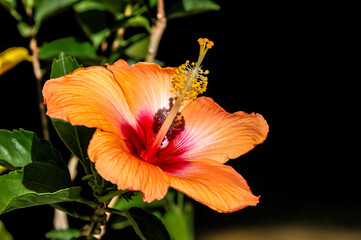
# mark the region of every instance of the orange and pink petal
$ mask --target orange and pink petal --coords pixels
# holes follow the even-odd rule
[[[219,212],[233,212],[248,206],[256,206],[260,199],[252,193],[245,179],[231,167],[212,160],[203,159],[190,162],[186,165],[184,165],[181,171],[176,171],[169,175],[170,181],[170,186],[184,193],[190,197],[215,210]]]
[[[171,86],[171,81],[175,72],[175,68],[168,67],[166,68],[162,68],[158,65],[153,63],[147,63],[141,62],[130,66],[123,60],[119,60],[112,65],[107,65],[108,69],[113,72],[116,80],[122,88],[130,108],[136,118],[142,127],[145,133],[145,145],[150,145],[154,136],[154,122],[159,120],[159,115],[166,114],[171,108],[175,100],[175,96],[170,92]]]
[[[43,89],[44,102],[47,106],[47,115],[53,118],[58,118],[69,122],[74,125],[83,125],[89,127],[95,127],[103,130],[121,134],[122,127],[129,126],[135,129],[139,128],[137,122],[129,108],[127,101],[121,88],[111,72],[105,68],[96,66],[97,67],[82,68],[77,70],[73,73],[56,79],[52,79],[46,82]]]
[[[142,113],[150,114],[151,118],[158,110],[164,108],[169,108],[169,104],[170,98],[174,97],[170,92],[171,82],[175,69],[170,67],[166,68],[162,68],[157,64],[141,62],[130,66],[123,60],[119,60],[112,65],[107,65],[108,69],[113,72],[116,80],[122,88],[127,99],[130,108],[136,116]]]
[[[111,133],[97,130],[89,144],[88,153],[89,157],[95,164],[96,169],[103,178],[117,185],[118,189],[127,190],[141,191],[143,196],[143,200],[147,202],[162,199],[167,192],[169,185],[169,177],[157,166],[151,163],[145,161],[132,153],[128,146],[126,141]]]
[[[244,112],[228,113],[210,98],[205,97],[201,97],[186,106],[181,113],[184,118],[185,124],[185,128],[174,141],[174,145],[172,151],[177,150],[180,158],[189,160],[205,158],[215,160],[221,163],[225,163],[230,159],[236,158],[246,153],[252,149],[258,144],[263,142],[267,136],[269,128],[267,123],[261,115],[254,113],[248,114]],[[165,154],[171,154],[170,152]]]

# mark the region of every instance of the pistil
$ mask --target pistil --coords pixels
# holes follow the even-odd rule
[[[149,147],[147,147],[141,156],[144,160],[152,162],[155,158],[158,151],[167,133],[185,100],[196,100],[198,95],[204,93],[206,89],[208,82],[208,78],[203,75],[208,75],[208,70],[204,72],[201,68],[201,64],[207,51],[215,44],[207,39],[199,39],[200,49],[199,57],[197,62],[190,65],[188,61],[180,66],[176,71],[172,80],[172,88],[170,91],[176,95],[177,97],[175,102],[169,113],[155,137],[153,141]]]

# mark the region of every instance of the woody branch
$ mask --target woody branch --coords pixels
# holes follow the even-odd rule
[[[148,48],[148,52],[145,61],[148,62],[153,62],[154,59],[157,53],[159,44],[167,24],[167,20],[165,16],[164,4],[164,0],[158,0],[157,11],[157,17],[155,22],[152,27],[150,39],[150,43]]]

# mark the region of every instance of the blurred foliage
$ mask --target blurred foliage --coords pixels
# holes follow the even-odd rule
[[[56,239],[59,240],[70,240],[75,238],[80,235],[80,230],[76,229],[72,229],[71,228],[67,229],[53,230],[47,233],[46,234],[46,238]]]
[[[120,58],[127,59],[132,63],[144,60],[146,56],[152,29],[151,28],[156,19],[156,14],[157,0],[61,0],[57,1],[51,0],[0,0],[0,5],[7,9],[10,15],[18,21],[17,27],[19,32],[24,38],[36,38],[39,30],[46,31],[46,29],[41,29],[44,22],[60,13],[67,11],[71,11],[75,13],[76,22],[73,23],[78,25],[88,39],[86,41],[76,39],[72,36],[58,39],[54,39],[44,43],[39,48],[39,59],[46,61],[51,61],[62,52],[68,55],[75,57],[84,64],[89,65],[100,65],[106,63],[111,63]],[[220,6],[211,0],[178,0],[168,2],[166,16],[168,20],[184,17],[209,11],[219,10]],[[12,62],[29,59],[19,57]],[[4,72],[5,67],[4,64],[0,69],[0,74]],[[15,64],[6,66],[7,68],[15,66]]]
[[[0,219],[0,239],[3,240],[13,240],[13,237],[11,235],[6,229],[4,225]]]

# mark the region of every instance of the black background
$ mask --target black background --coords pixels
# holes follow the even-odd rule
[[[223,10],[181,19],[170,20],[159,47],[157,58],[172,66],[178,66],[188,60],[195,61],[198,55],[198,47],[196,40],[200,37],[207,37],[215,42],[215,46],[208,53],[203,66],[210,71],[207,94],[229,112],[240,111],[261,113],[270,125],[269,135],[264,143],[245,155],[227,162],[246,178],[253,192],[261,196],[260,205],[229,214],[217,213],[196,202],[195,222],[197,234],[205,230],[232,226],[300,222],[315,224],[359,228],[361,208],[360,201],[358,155],[350,154],[357,146],[354,139],[356,135],[357,108],[351,106],[356,100],[343,67],[347,57],[343,53],[348,51],[348,34],[342,11],[334,6],[303,5],[299,4],[239,3],[235,7],[230,1],[218,2]],[[30,63],[24,62],[0,77],[0,127],[9,130],[21,128],[37,132],[38,136],[42,136],[37,105],[35,82]],[[44,225],[51,230],[52,214],[50,207],[44,206],[7,213],[0,217],[17,240],[24,232],[42,239],[44,233],[36,233],[36,225]],[[39,43],[61,37],[75,36],[79,39],[85,38],[75,24],[70,24],[74,21],[74,12],[68,11],[47,21],[39,33]],[[1,35],[0,42],[0,52],[12,46],[28,46],[28,40],[21,39],[16,28],[16,22],[4,9],[0,8]],[[61,143],[54,143],[58,149],[65,150]]]

